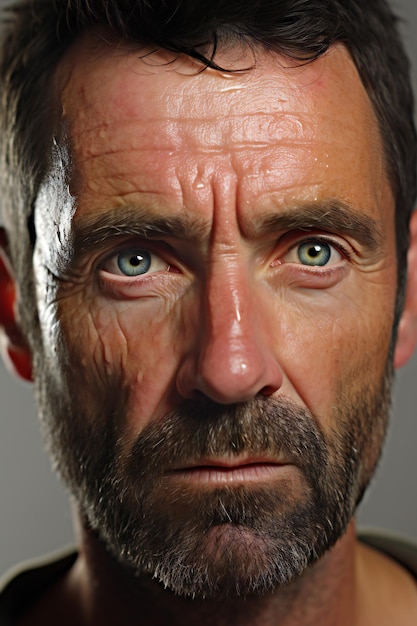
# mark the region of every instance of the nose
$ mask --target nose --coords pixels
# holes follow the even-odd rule
[[[191,398],[203,394],[218,403],[229,404],[247,401],[259,394],[266,395],[272,394],[280,388],[282,383],[282,372],[273,351],[273,339],[269,322],[271,312],[261,305],[256,293],[248,280],[240,274],[227,278],[227,272],[214,271],[209,279],[200,309],[199,322],[196,326],[196,330],[191,349],[180,366],[177,377],[177,389],[184,398]]]

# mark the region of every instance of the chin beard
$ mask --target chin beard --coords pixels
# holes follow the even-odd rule
[[[335,427],[327,436],[322,430],[316,417],[286,398],[260,397],[239,405],[219,405],[205,398],[186,402],[162,419],[147,426],[128,450],[119,430],[126,420],[128,401],[120,403],[120,385],[109,386],[101,399],[102,411],[91,415],[73,398],[66,401],[49,386],[42,401],[48,441],[57,469],[77,501],[83,516],[111,554],[135,575],[149,574],[175,593],[186,596],[217,599],[266,593],[293,581],[324,554],[344,533],[376,465],[384,437],[389,410],[392,367],[373,394],[367,389],[353,398],[341,392],[335,411]],[[290,471],[280,478],[238,486],[194,487],[188,483],[173,481],[169,471],[199,459],[241,455],[285,458]]]

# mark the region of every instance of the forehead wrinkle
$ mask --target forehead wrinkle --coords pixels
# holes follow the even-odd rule
[[[346,203],[339,200],[332,200],[320,202],[308,202],[281,209],[275,214],[264,214],[254,219],[250,227],[258,237],[274,230],[307,230],[318,229],[336,233],[341,233],[351,236],[372,251],[378,250],[386,239],[385,234],[374,219]]]
[[[275,146],[277,141],[283,146],[288,142],[297,145],[313,139],[313,131],[307,130],[308,125],[301,115],[281,112],[278,114],[260,114],[230,115],[221,117],[187,119],[163,118],[147,119],[145,124],[140,119],[117,120],[117,130],[114,125],[103,123],[85,127],[85,120],[72,122],[72,135],[78,149],[82,153],[86,152],[89,158],[100,156],[117,151],[117,143],[123,142],[123,149],[139,151],[146,150],[171,151],[181,150],[185,145],[188,149],[201,148],[224,150],[225,139],[228,146],[263,147]]]

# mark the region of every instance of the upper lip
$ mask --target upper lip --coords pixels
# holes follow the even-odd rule
[[[282,458],[260,456],[258,457],[238,457],[216,458],[203,458],[174,467],[173,470],[189,470],[201,468],[214,468],[219,470],[223,469],[230,470],[252,465],[283,465],[287,462]]]

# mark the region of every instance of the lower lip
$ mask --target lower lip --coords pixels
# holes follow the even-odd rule
[[[284,477],[288,472],[291,466],[289,465],[267,464],[260,463],[233,467],[211,466],[194,467],[176,470],[170,473],[172,477],[195,484],[204,485],[210,484],[225,485],[238,484],[254,482],[262,482]]]

